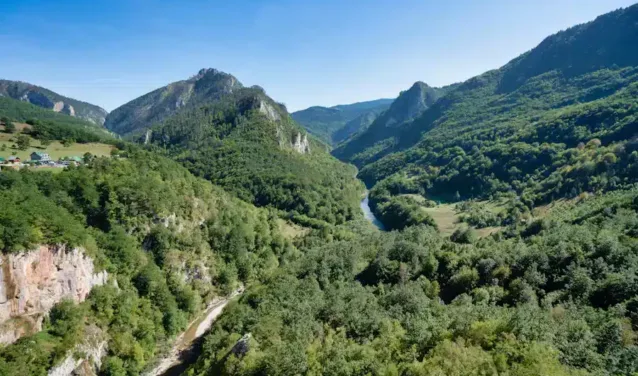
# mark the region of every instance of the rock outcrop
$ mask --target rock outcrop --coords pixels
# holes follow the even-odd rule
[[[72,105],[65,103],[62,101],[57,101],[53,106],[53,111],[65,114],[71,116],[76,116],[75,114],[75,110]]]
[[[85,300],[93,287],[107,283],[107,275],[106,271],[96,273],[92,259],[84,254],[82,250],[78,248],[69,250],[64,246],[41,246],[34,250],[22,253],[4,255],[0,258],[1,262],[0,275],[0,343],[10,343],[25,335],[41,330],[42,319],[54,305],[64,299],[71,299],[77,302]]]
[[[304,154],[309,153],[310,151],[310,147],[308,139],[307,134],[302,135],[301,133],[297,133],[294,138],[294,140],[292,144],[292,148],[299,153]]]
[[[280,114],[277,111],[273,106],[265,101],[261,100],[259,104],[259,112],[265,115],[269,120],[274,121],[279,121],[281,118]]]
[[[102,359],[106,354],[107,346],[108,343],[102,330],[95,326],[90,326],[86,328],[84,341],[73,349],[61,363],[49,370],[48,376],[94,376],[101,367]]]

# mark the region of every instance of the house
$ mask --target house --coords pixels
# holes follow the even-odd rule
[[[4,164],[5,162],[5,158],[1,157],[0,158],[0,164]]]
[[[30,157],[31,159],[31,161],[42,162],[47,162],[51,160],[51,159],[48,153],[40,152],[36,152],[38,151],[31,153]]]
[[[15,156],[10,156],[8,159],[8,163],[20,163],[21,161],[19,157]]]

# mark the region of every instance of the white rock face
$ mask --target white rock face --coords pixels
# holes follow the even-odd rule
[[[146,145],[150,142],[152,134],[152,130],[148,129],[145,134],[144,144]]]
[[[53,111],[66,114],[75,117],[75,111],[73,106],[69,104],[64,103],[63,101],[60,101],[53,104]]]
[[[297,133],[292,144],[292,148],[299,153],[304,154],[309,153],[310,151],[310,147],[307,135],[301,135],[301,133]]]
[[[270,104],[262,100],[261,102],[260,100],[259,112],[265,115],[272,121],[278,121],[282,118],[281,117],[274,107]]]
[[[64,299],[71,299],[77,302],[84,301],[94,286],[106,284],[108,275],[106,271],[95,273],[92,259],[84,254],[82,250],[78,248],[67,250],[65,246],[41,246],[37,249],[19,254],[3,255],[0,259],[1,263],[0,274],[0,343],[10,343],[25,335],[30,334],[41,329],[42,319],[54,305]]]
[[[96,327],[88,327],[85,341],[75,347],[63,361],[48,371],[48,376],[83,376],[96,375],[96,371],[101,367],[102,358],[106,355],[107,343],[101,330]],[[82,357],[76,358],[76,354],[82,354]]]

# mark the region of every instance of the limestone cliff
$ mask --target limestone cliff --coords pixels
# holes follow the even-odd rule
[[[292,144],[292,148],[299,153],[304,154],[309,153],[310,151],[310,147],[308,139],[307,134],[302,135],[301,133],[297,133],[294,138],[294,140]]]
[[[64,299],[71,299],[77,302],[84,301],[94,286],[105,284],[107,280],[107,275],[105,271],[96,273],[92,259],[86,256],[82,249],[77,248],[69,250],[64,246],[41,246],[36,249],[24,253],[3,255],[0,259],[1,263],[0,274],[0,343],[10,343],[25,335],[33,333],[41,329],[42,319],[54,305]]]

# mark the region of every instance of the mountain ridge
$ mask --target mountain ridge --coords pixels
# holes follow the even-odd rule
[[[378,99],[376,100],[366,101],[349,104],[342,104],[329,107],[321,106],[313,106],[302,110],[296,111],[291,114],[292,118],[304,127],[309,132],[330,144],[337,144],[368,125],[366,122],[354,123],[347,127],[348,123],[368,113],[368,117],[377,115],[387,109],[393,100],[391,99]]]
[[[152,124],[157,123],[172,115],[182,108],[188,106],[194,106],[218,99],[227,94],[244,87],[234,76],[211,68],[205,68],[198,71],[198,73],[184,80],[173,82],[152,91],[124,104],[110,112],[105,121],[105,127],[112,131],[123,135],[134,132],[139,133],[149,128]]]
[[[45,88],[25,82],[0,79],[0,96],[5,96],[14,99],[26,102],[57,112],[89,121],[99,126],[104,124],[108,112],[101,107],[82,101],[66,97]]]

